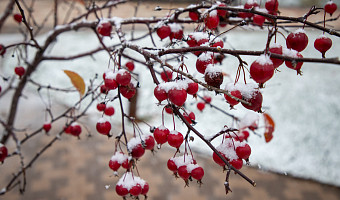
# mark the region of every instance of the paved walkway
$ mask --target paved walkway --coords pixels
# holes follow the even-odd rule
[[[149,199],[154,200],[175,200],[191,198],[197,200],[202,200],[206,199],[213,200],[227,199],[238,200],[254,199],[269,200],[340,200],[340,188],[320,184],[312,181],[304,180],[262,171],[247,166],[241,170],[258,184],[254,188],[239,176],[232,174],[230,181],[232,192],[226,196],[223,184],[226,175],[218,165],[209,157],[203,157],[195,154],[197,161],[205,170],[205,174],[201,188],[195,181],[190,182],[190,186],[186,188],[183,179],[176,179],[166,167],[166,162],[174,153],[174,149],[164,147],[153,154],[148,150],[138,165],[140,176],[150,184]],[[5,195],[0,197],[0,199],[19,200],[89,200],[122,199],[115,194],[115,184],[119,178],[114,176],[108,166],[108,162],[113,153],[114,139],[108,140],[105,136],[95,134],[92,138],[88,138],[83,134],[80,140],[68,135],[63,135],[61,139],[40,158],[27,173],[27,188],[24,195],[20,195],[17,188]],[[15,160],[9,159],[0,168],[1,173],[0,180],[1,188],[9,177],[7,172],[13,172]],[[34,149],[43,147],[54,136],[44,136],[27,147],[33,151],[28,150],[25,154],[29,156],[35,153]],[[120,168],[119,175],[125,172]],[[104,187],[110,185],[108,189]]]

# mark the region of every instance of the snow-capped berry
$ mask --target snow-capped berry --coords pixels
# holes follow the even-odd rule
[[[140,138],[138,138],[134,137],[130,139],[127,145],[129,152],[131,152],[131,156],[134,158],[138,158],[137,159],[144,155],[145,151],[145,150],[142,145]]]
[[[174,23],[170,24],[169,25],[169,26],[171,30],[170,36],[170,40],[177,39],[177,40],[181,40],[183,37],[183,30],[180,24]]]
[[[170,132],[167,128],[163,126],[160,126],[155,129],[153,135],[154,133],[154,138],[158,144],[163,144],[167,142],[168,140],[168,136],[170,133]]]
[[[250,69],[250,74],[251,76],[257,83],[262,84],[269,80],[273,75],[275,69],[271,60],[269,56],[264,54],[259,57],[251,64]]]
[[[196,68],[199,73],[204,74],[206,69],[209,64],[213,64],[213,54],[209,52],[205,52],[201,54],[197,59],[196,64]]]
[[[223,82],[223,74],[220,68],[217,67],[212,65],[213,64],[209,64],[206,69],[204,74],[205,82],[209,85],[218,88],[220,88],[220,86]]]
[[[166,82],[170,81],[171,79],[172,81],[172,76],[173,72],[169,70],[164,70],[166,71],[162,71],[161,74],[161,79]]]
[[[104,108],[104,114],[108,116],[110,116],[114,115],[115,111],[115,110],[112,106],[108,106]]]
[[[47,134],[49,132],[51,128],[52,128],[51,123],[48,122],[44,124],[43,127],[44,130]]]
[[[127,86],[123,86],[120,88],[120,92],[122,95],[124,97],[128,99],[130,99],[135,95],[137,91],[134,84],[133,83],[129,83]]]
[[[211,47],[219,47],[223,48],[224,46],[223,40],[219,38],[215,38],[210,44]]]
[[[322,35],[317,38],[314,42],[314,46],[318,51],[322,53],[322,57],[324,58],[325,56],[325,52],[329,50],[331,48],[332,44],[332,40],[324,35],[323,33]]]
[[[127,70],[121,69],[117,72],[116,79],[116,80],[119,85],[126,86],[130,83],[131,79],[131,75]]]
[[[97,122],[96,126],[96,130],[101,134],[105,135],[109,135],[110,129],[111,131],[111,126],[110,122],[104,119],[105,118],[100,118]]]
[[[14,72],[15,70],[15,74],[17,74],[20,78],[24,75],[26,71],[24,67],[20,66],[16,66],[18,67],[15,67]]]
[[[109,163],[110,170],[111,169],[114,171],[116,171],[120,168],[121,164],[116,160],[110,160]]]
[[[117,194],[120,196],[127,196],[125,195],[129,194],[129,192],[127,188],[122,185],[116,185],[115,189]]]
[[[247,160],[245,159],[248,159],[251,153],[251,149],[249,145],[247,144],[243,145],[245,146],[238,146],[236,149],[236,153],[239,158]]]
[[[190,176],[190,174],[187,170],[187,166],[185,165],[181,166],[180,166],[177,171],[179,176],[184,180],[188,180]]]
[[[240,102],[236,100],[226,94],[224,94],[224,97],[228,103],[232,106],[234,106],[238,104]],[[229,91],[229,93],[230,95],[239,99],[242,99],[242,95],[240,91],[238,90],[233,90]]]
[[[161,40],[165,38],[170,36],[171,32],[171,30],[169,26],[165,25],[162,26],[157,29],[157,34],[160,38]]]
[[[133,71],[135,67],[134,62],[132,61],[130,61],[126,63],[125,66],[129,71]]]
[[[193,95],[195,95],[198,91],[199,87],[197,83],[193,82],[189,82],[188,85],[188,86],[187,90],[186,90],[188,94]]]
[[[277,43],[274,43],[270,45],[269,52],[272,53],[278,54],[282,55],[283,54],[283,50],[281,45]],[[274,68],[278,68],[284,61],[285,60],[274,58],[270,58],[273,63]]]
[[[96,106],[98,111],[104,111],[106,107],[106,105],[103,101],[102,103],[98,103],[97,106]]]
[[[240,170],[242,168],[243,164],[243,163],[242,159],[236,159],[232,160],[229,162],[232,166],[238,170]]]
[[[244,5],[244,9],[252,9],[259,6],[256,0],[255,1],[253,0],[248,0]],[[253,14],[251,13],[245,13],[243,14],[245,18],[249,18],[253,17]]]
[[[241,104],[246,108],[252,110],[256,112],[261,112],[262,103],[263,99],[261,92],[258,90],[254,90],[251,95],[250,97],[246,97],[242,94],[244,100],[250,104],[251,105],[247,105],[247,104],[242,102]]]
[[[201,111],[203,111],[205,107],[205,103],[203,102],[198,102],[197,105],[197,109]]]
[[[4,161],[8,155],[8,148],[7,150],[6,146],[4,146],[1,142],[0,144],[0,162],[4,162]]]
[[[191,174],[192,178],[197,179],[195,180],[200,180],[202,179],[204,175],[204,171],[202,167],[199,166],[195,168],[191,171]]]
[[[217,9],[217,14],[222,17],[225,17],[226,16],[228,11],[223,9]],[[220,3],[216,5],[219,7],[226,7],[226,4],[224,3]]]
[[[214,10],[210,12],[204,20],[204,22],[207,28],[212,29],[216,29],[218,27],[219,23],[219,17],[216,10]]]
[[[142,195],[146,195],[148,193],[149,189],[149,185],[146,181],[144,185],[142,188],[142,192],[141,193]]]
[[[22,15],[19,13],[17,13],[13,15],[14,20],[19,23],[21,23],[23,19]]]
[[[169,90],[168,95],[169,100],[174,104],[178,106],[183,106],[187,98],[187,93],[185,89],[175,88],[173,88]]]
[[[153,150],[155,145],[155,140],[153,136],[151,135],[149,135],[145,137],[144,140],[144,144],[145,144],[144,148],[147,150]]]
[[[285,63],[287,67],[293,69],[297,71],[297,74],[301,74],[301,68],[303,64],[303,62],[299,62],[291,61],[286,60]],[[295,58],[303,58],[303,56],[298,52],[294,50],[292,50],[286,49],[284,52],[285,55],[288,56]]]
[[[296,51],[300,52],[304,50],[307,47],[308,43],[308,37],[303,29],[298,29],[294,32],[290,33],[287,37],[286,42],[287,48],[296,50]]]
[[[97,27],[97,31],[100,35],[105,36],[110,36],[111,34],[112,29],[112,25],[108,22],[102,22],[100,23],[99,23]]]
[[[332,14],[336,11],[337,7],[337,6],[333,1],[329,1],[325,4],[324,8],[325,12],[330,14],[332,17]]]
[[[142,188],[140,184],[137,184],[133,186],[129,191],[129,193],[133,196],[137,196],[141,194],[142,192]]]
[[[2,56],[6,53],[6,49],[5,49],[4,45],[0,44],[0,55]]]
[[[195,21],[199,20],[200,16],[200,13],[196,10],[194,11],[190,11],[189,14],[189,18],[194,21]]]
[[[177,172],[177,166],[173,160],[171,159],[169,159],[167,163],[167,166],[170,171]]]
[[[181,145],[183,142],[183,135],[179,132],[175,130],[174,130],[170,132],[170,135],[169,133],[167,140],[168,138],[168,143],[169,145],[178,149]]]
[[[159,103],[168,98],[168,95],[166,91],[161,87],[159,86],[161,85],[157,85],[154,90],[154,95],[159,102]]]
[[[269,13],[276,13],[278,10],[279,3],[278,0],[267,0],[265,4],[265,8],[267,9]]]
[[[213,158],[214,162],[221,166],[225,166],[226,165],[222,159],[214,152],[213,154]],[[223,153],[219,152],[226,160],[228,160]]]
[[[117,88],[118,87],[118,83],[116,81],[116,76],[117,74],[112,71],[110,71],[103,74],[104,79],[104,83],[105,87],[109,90],[113,90]]]

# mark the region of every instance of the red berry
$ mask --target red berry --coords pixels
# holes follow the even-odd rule
[[[289,68],[293,69],[297,71],[297,74],[301,74],[301,68],[303,64],[303,62],[297,62],[285,61],[286,66]],[[291,57],[302,58],[304,57],[300,54],[301,53],[295,51],[295,53],[293,50],[292,54],[293,56]]]
[[[195,10],[196,11],[191,11],[189,12],[189,16],[191,20],[195,21],[199,20],[200,16],[200,13],[199,12]]]
[[[173,114],[173,111],[171,107],[166,106],[165,109],[166,113],[171,114]]]
[[[117,171],[120,167],[122,165],[116,160],[110,160],[109,162],[109,166],[113,171]]]
[[[167,166],[170,171],[177,172],[177,166],[173,160],[171,159],[169,159],[167,163]]]
[[[129,192],[127,188],[126,188],[122,185],[116,185],[116,189],[115,187],[116,193],[120,196],[126,196]]]
[[[242,105],[246,108],[252,110],[256,112],[261,112],[262,103],[263,99],[261,92],[259,90],[255,90],[251,95],[250,99],[243,96],[243,99],[251,105],[248,105],[242,102]]]
[[[163,70],[161,73],[161,77],[163,81],[167,82],[171,80],[172,80],[172,71],[168,70],[165,70],[165,73]]]
[[[132,187],[129,191],[130,194],[134,196],[137,196],[141,194],[142,192],[142,188],[140,184],[136,184],[136,185]]]
[[[46,133],[50,131],[51,127],[52,129],[51,123],[46,123],[43,125],[43,129],[44,129]]]
[[[146,137],[144,141],[145,145],[145,149],[149,150],[153,150],[155,143],[154,137],[151,135],[150,135]]]
[[[178,174],[182,179],[187,180],[189,179],[190,175],[190,174],[187,170],[187,166],[185,165],[181,166],[178,168]]]
[[[5,46],[1,44],[0,45],[0,55],[3,56],[6,52]]]
[[[213,64],[213,54],[211,53],[202,53],[198,58],[196,62],[196,68],[199,73],[204,74],[206,69],[209,64]]]
[[[145,150],[142,146],[142,144],[139,144],[135,146],[134,147],[131,151],[131,154],[133,158],[137,158],[137,159],[143,156],[145,152]]]
[[[332,17],[332,14],[336,11],[337,7],[337,6],[333,1],[329,1],[325,4],[324,8],[325,12],[330,14]]]
[[[198,102],[197,105],[197,109],[201,111],[203,111],[205,107],[205,103],[203,102]]]
[[[79,136],[81,134],[82,130],[81,126],[76,124],[77,125],[72,125],[71,128],[71,134],[74,136]]]
[[[110,78],[106,78],[104,81],[105,86],[107,90],[113,90],[117,88],[118,86],[117,82],[116,81],[116,80]]]
[[[278,9],[279,4],[278,0],[267,0],[265,4],[265,7],[269,12],[276,13]]]
[[[114,115],[115,111],[115,109],[111,106],[109,106],[104,109],[104,114],[108,116],[110,116]]]
[[[274,43],[274,44],[270,46],[269,51],[271,53],[279,54],[281,55],[283,54],[283,50],[281,45],[276,43]],[[270,58],[273,63],[274,68],[278,68],[284,61],[285,60],[274,58]]]
[[[13,17],[16,22],[21,23],[23,19],[22,15],[18,13],[16,14],[14,14]]]
[[[233,159],[235,160],[231,160],[229,163],[235,168],[239,170],[242,168],[243,163],[242,159]]]
[[[106,107],[106,104],[102,102],[103,103],[98,103],[97,106],[97,110],[100,111],[104,111]]]
[[[101,93],[106,94],[107,94],[108,90],[106,86],[105,85],[101,85],[100,90]]]
[[[126,67],[129,71],[133,71],[135,67],[133,61],[130,61],[125,64]]]
[[[120,69],[117,74],[116,76],[116,80],[118,84],[122,86],[126,86],[130,83],[131,79],[131,75],[128,71],[121,69]]]
[[[99,119],[96,125],[96,130],[101,134],[105,135],[109,135],[110,129],[111,131],[111,126],[110,122],[102,118],[100,119]]]
[[[25,73],[25,68],[21,66],[17,66],[19,67],[15,67],[14,71],[15,69],[15,74],[16,74],[21,78]]]
[[[146,195],[148,193],[149,189],[149,184],[145,182],[145,184],[143,185],[141,194],[144,195]]]
[[[189,82],[188,84],[188,88],[187,88],[186,92],[191,95],[195,95],[198,91],[199,87],[197,83],[193,82]]]
[[[329,50],[331,48],[332,44],[332,40],[329,38],[323,35],[322,35],[316,39],[314,43],[314,44],[315,50],[316,48],[319,52],[323,53],[322,54],[323,59],[325,56],[325,52]]]
[[[4,147],[4,145],[0,143],[0,162],[4,162],[5,158],[8,156],[8,151],[6,147],[5,145]]]
[[[101,22],[103,23],[99,23],[97,27],[97,31],[100,35],[105,36],[109,36],[111,35],[112,27],[110,23],[108,22]]]
[[[71,132],[72,126],[66,126],[68,127],[64,127],[64,132],[67,134],[71,134]]]
[[[256,1],[249,1],[245,3],[244,8],[245,9],[252,9],[256,7],[258,7],[258,5]],[[243,18],[249,18],[253,17],[253,14],[251,13],[244,13],[243,16],[244,14]]]
[[[159,86],[161,85],[157,85],[155,89],[154,90],[154,95],[157,99],[159,102],[159,103],[168,98],[168,95],[166,91],[161,87]]]
[[[194,36],[195,35],[191,35],[187,36],[189,37],[187,41],[186,41],[189,47],[194,47],[198,46],[197,41]]]
[[[168,136],[170,133],[170,132],[167,128],[163,126],[160,126],[156,128],[153,134],[154,134],[154,138],[158,144],[163,144],[167,142],[168,140]]]
[[[204,22],[207,28],[212,29],[216,29],[218,27],[219,23],[219,17],[216,10],[213,10],[213,12],[212,10],[204,20]]]
[[[126,158],[121,165],[124,169],[130,169],[131,167],[131,165],[128,159],[129,158]]]
[[[253,23],[257,25],[262,27],[263,23],[264,23],[266,18],[265,17],[261,15],[256,15],[256,13],[253,17]]]
[[[203,99],[204,99],[206,103],[211,103],[212,99],[210,96],[204,96]]]
[[[225,17],[227,14],[227,10],[219,9],[217,9],[217,14],[222,17]],[[226,4],[224,3],[220,3],[216,6],[221,7],[226,7]]]
[[[239,158],[244,159],[248,159],[251,153],[251,149],[249,145],[247,144],[244,145],[246,146],[240,146],[236,148],[236,153]]]
[[[182,106],[185,102],[187,97],[187,93],[185,89],[181,89],[173,88],[169,90],[168,95],[169,100],[174,104],[178,106]]]
[[[157,29],[157,34],[161,39],[161,40],[165,38],[170,36],[171,32],[171,30],[169,26],[165,25],[162,26]]]
[[[204,171],[202,167],[198,167],[196,168],[191,171],[191,174],[192,178],[197,179],[195,180],[200,180],[202,179],[204,175]]]
[[[298,29],[297,31],[290,33],[287,37],[286,42],[287,48],[296,50],[296,51],[300,52],[304,50],[307,46],[308,42],[308,38],[303,29]]]
[[[183,142],[183,136],[180,132],[173,130],[173,132],[172,130],[168,136],[168,141],[169,145],[178,149],[181,145]]]
[[[269,80],[273,75],[275,69],[272,62],[269,57],[270,56],[264,55],[262,55],[252,63],[250,67],[250,74],[251,76],[257,83],[262,84]]]
[[[184,111],[183,116],[188,123],[191,124],[194,122],[195,118],[195,114],[192,112],[189,113],[189,115],[185,112]]]
[[[232,106],[234,106],[238,104],[240,102],[236,100],[225,94],[224,93],[224,97],[228,103]],[[230,92],[229,94],[237,98],[242,99],[242,95],[240,91],[238,90],[231,90],[233,91],[228,91]]]
[[[219,38],[215,38],[213,42],[211,43],[211,47],[219,47],[223,48],[224,46],[223,40],[222,40]]]
[[[122,95],[123,96],[128,99],[131,99],[136,93],[136,89],[133,83],[128,84],[127,86],[123,86],[120,88],[120,92]]]
[[[214,152],[213,154],[213,158],[214,162],[221,166],[225,166],[226,165],[222,159]],[[219,152],[226,160],[228,160],[223,153]]]
[[[211,65],[208,65],[205,71],[205,73],[204,78],[206,83],[211,86],[218,88],[220,88],[220,86],[223,82],[223,75],[222,71],[218,68],[210,64]]]
[[[170,24],[169,25],[169,26],[171,30],[170,36],[170,40],[177,39],[177,40],[181,40],[183,37],[183,30],[181,26],[181,25],[174,23]]]

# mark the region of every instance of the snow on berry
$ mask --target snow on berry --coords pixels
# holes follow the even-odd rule
[[[162,125],[158,127],[154,130],[154,138],[158,144],[163,144],[167,142],[168,140],[168,136],[170,133],[170,131],[164,126]]]
[[[130,192],[132,188],[138,185],[142,188],[145,186],[146,182],[142,179],[139,177],[133,175],[132,172],[126,172],[126,173],[122,175],[122,176],[119,180],[116,185],[116,191],[118,195],[123,196],[127,195],[128,193],[132,194]],[[127,193],[121,193],[126,195],[120,195],[117,190],[117,186],[121,186],[121,187],[126,189],[129,192]],[[132,196],[134,194],[133,192]]]
[[[122,152],[118,152],[118,150],[111,158],[110,160],[115,161],[116,161],[120,164],[121,164],[126,161],[129,157]]]
[[[273,76],[275,68],[274,69],[273,63],[268,55],[263,54],[260,56],[251,64],[250,69],[250,74],[253,79],[258,83],[262,85],[264,83],[270,79]]]
[[[119,69],[116,75],[116,79],[117,83],[123,86],[127,86],[130,83],[131,79],[131,75],[128,71],[124,69],[120,69],[120,71]]]
[[[218,10],[214,10],[210,12],[204,20],[206,27],[210,29],[216,29],[219,24],[219,17],[217,11]]]
[[[238,155],[236,153],[236,148],[241,147],[243,147],[247,144],[244,142],[242,142],[228,138],[226,138],[220,145],[216,147],[216,150],[222,153],[225,157],[231,161],[234,160],[239,159]]]
[[[173,132],[172,130],[168,136],[168,143],[169,145],[178,149],[181,145],[183,143],[183,139],[184,139],[182,134],[179,132],[175,130],[173,130]]]
[[[250,129],[254,129],[253,130],[257,128],[258,126],[259,121],[260,117],[258,113],[251,112],[247,112],[243,118],[241,118],[238,124],[239,129],[243,129],[253,127]]]
[[[105,36],[110,36],[111,34],[112,29],[112,25],[107,20],[103,19],[102,19],[98,25],[97,27],[97,31],[100,35]]]
[[[269,47],[269,52],[272,53],[278,54],[282,55],[283,53],[283,49],[281,45],[277,43],[271,43]],[[274,58],[270,58],[273,63],[274,68],[278,68],[284,61],[285,60]]]
[[[170,37],[171,41],[173,38],[176,39],[181,40],[183,37],[183,30],[181,25],[176,23],[171,23],[173,24],[168,24],[168,26],[169,26],[171,30]]]
[[[197,59],[196,64],[196,68],[199,73],[204,74],[206,69],[209,64],[213,64],[213,53],[209,52],[203,52]]]
[[[185,166],[193,163],[194,161],[193,157],[191,155],[187,154],[184,155],[175,157],[174,157],[169,160],[172,160],[174,162],[177,167],[178,168],[182,166]]]
[[[286,42],[287,48],[296,50],[296,51],[300,52],[304,50],[307,47],[308,43],[308,37],[305,32],[304,29],[300,28],[295,31],[291,33],[287,36]]]
[[[218,67],[211,64],[209,64],[206,69],[205,72],[205,77],[204,77],[207,84],[214,87],[219,88],[220,86],[223,82],[223,75],[222,70]]]
[[[96,130],[101,134],[105,135],[109,135],[111,128],[111,123],[107,120],[104,118],[100,118],[97,122],[96,126]]]
[[[157,34],[160,38],[162,40],[167,37],[169,37],[171,33],[171,29],[170,26],[164,25],[160,27],[157,29]]]
[[[286,59],[285,63],[287,67],[293,69],[297,71],[297,74],[301,74],[301,68],[303,64],[303,62],[287,61]],[[283,51],[283,55],[288,56],[294,58],[303,58],[303,56],[298,52],[292,49],[285,49],[284,47]]]

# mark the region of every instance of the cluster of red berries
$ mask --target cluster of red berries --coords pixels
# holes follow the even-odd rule
[[[8,155],[8,151],[6,147],[6,146],[1,143],[0,144],[0,161],[1,163],[4,162],[5,159]]]
[[[187,79],[182,79],[184,80],[176,80],[174,81],[161,83],[155,87],[154,91],[154,95],[159,102],[160,103],[164,100],[169,99],[169,101],[178,106],[183,106],[187,98],[187,94],[194,95],[197,93],[199,88],[197,83]]]
[[[171,41],[174,39],[181,40],[183,37],[183,29],[181,25],[176,23],[172,23],[167,25],[163,24],[157,26],[160,28],[157,28],[157,34],[160,38],[162,40],[168,37],[169,37]]]
[[[123,167],[125,169],[130,169],[131,166],[130,165],[129,156],[128,156],[122,152],[116,152],[111,158],[109,162],[109,168],[116,172],[121,167]]]
[[[201,181],[204,175],[204,169],[200,166],[196,162],[191,155],[186,154],[181,156],[171,158],[168,160],[167,165],[168,169],[174,173],[176,175],[178,174],[187,184],[189,179],[191,181],[190,177],[195,179],[199,182],[201,183]]]
[[[143,134],[139,136],[141,137],[134,137],[129,140],[127,146],[128,150],[133,158],[138,159],[144,155],[146,149],[147,150],[152,150],[154,149],[155,141],[154,137],[150,134]]]
[[[74,136],[79,137],[82,131],[82,129],[80,125],[76,123],[72,123],[72,124],[64,128],[64,132],[67,134],[73,135]]]
[[[181,145],[183,143],[184,139],[183,135],[179,132],[175,130],[174,130],[170,132],[165,126],[161,125],[154,130],[153,135],[154,133],[154,138],[158,145],[161,145],[167,142],[171,146],[178,149]]]
[[[243,141],[238,140],[242,138],[236,137],[230,138],[229,134],[224,139],[222,143],[218,146],[216,148],[219,153],[222,156],[235,168],[237,169],[241,169],[243,165],[243,159],[247,161],[251,153],[251,149],[249,145]],[[222,159],[214,152],[213,155],[213,160],[218,164],[221,166],[225,166],[226,165]]]
[[[139,177],[135,176],[130,172],[125,172],[127,173],[123,174],[119,181],[117,182],[115,190],[118,195],[123,197],[129,194],[135,197],[139,196],[140,195],[145,195],[147,194],[149,190],[149,186],[148,183]]]

